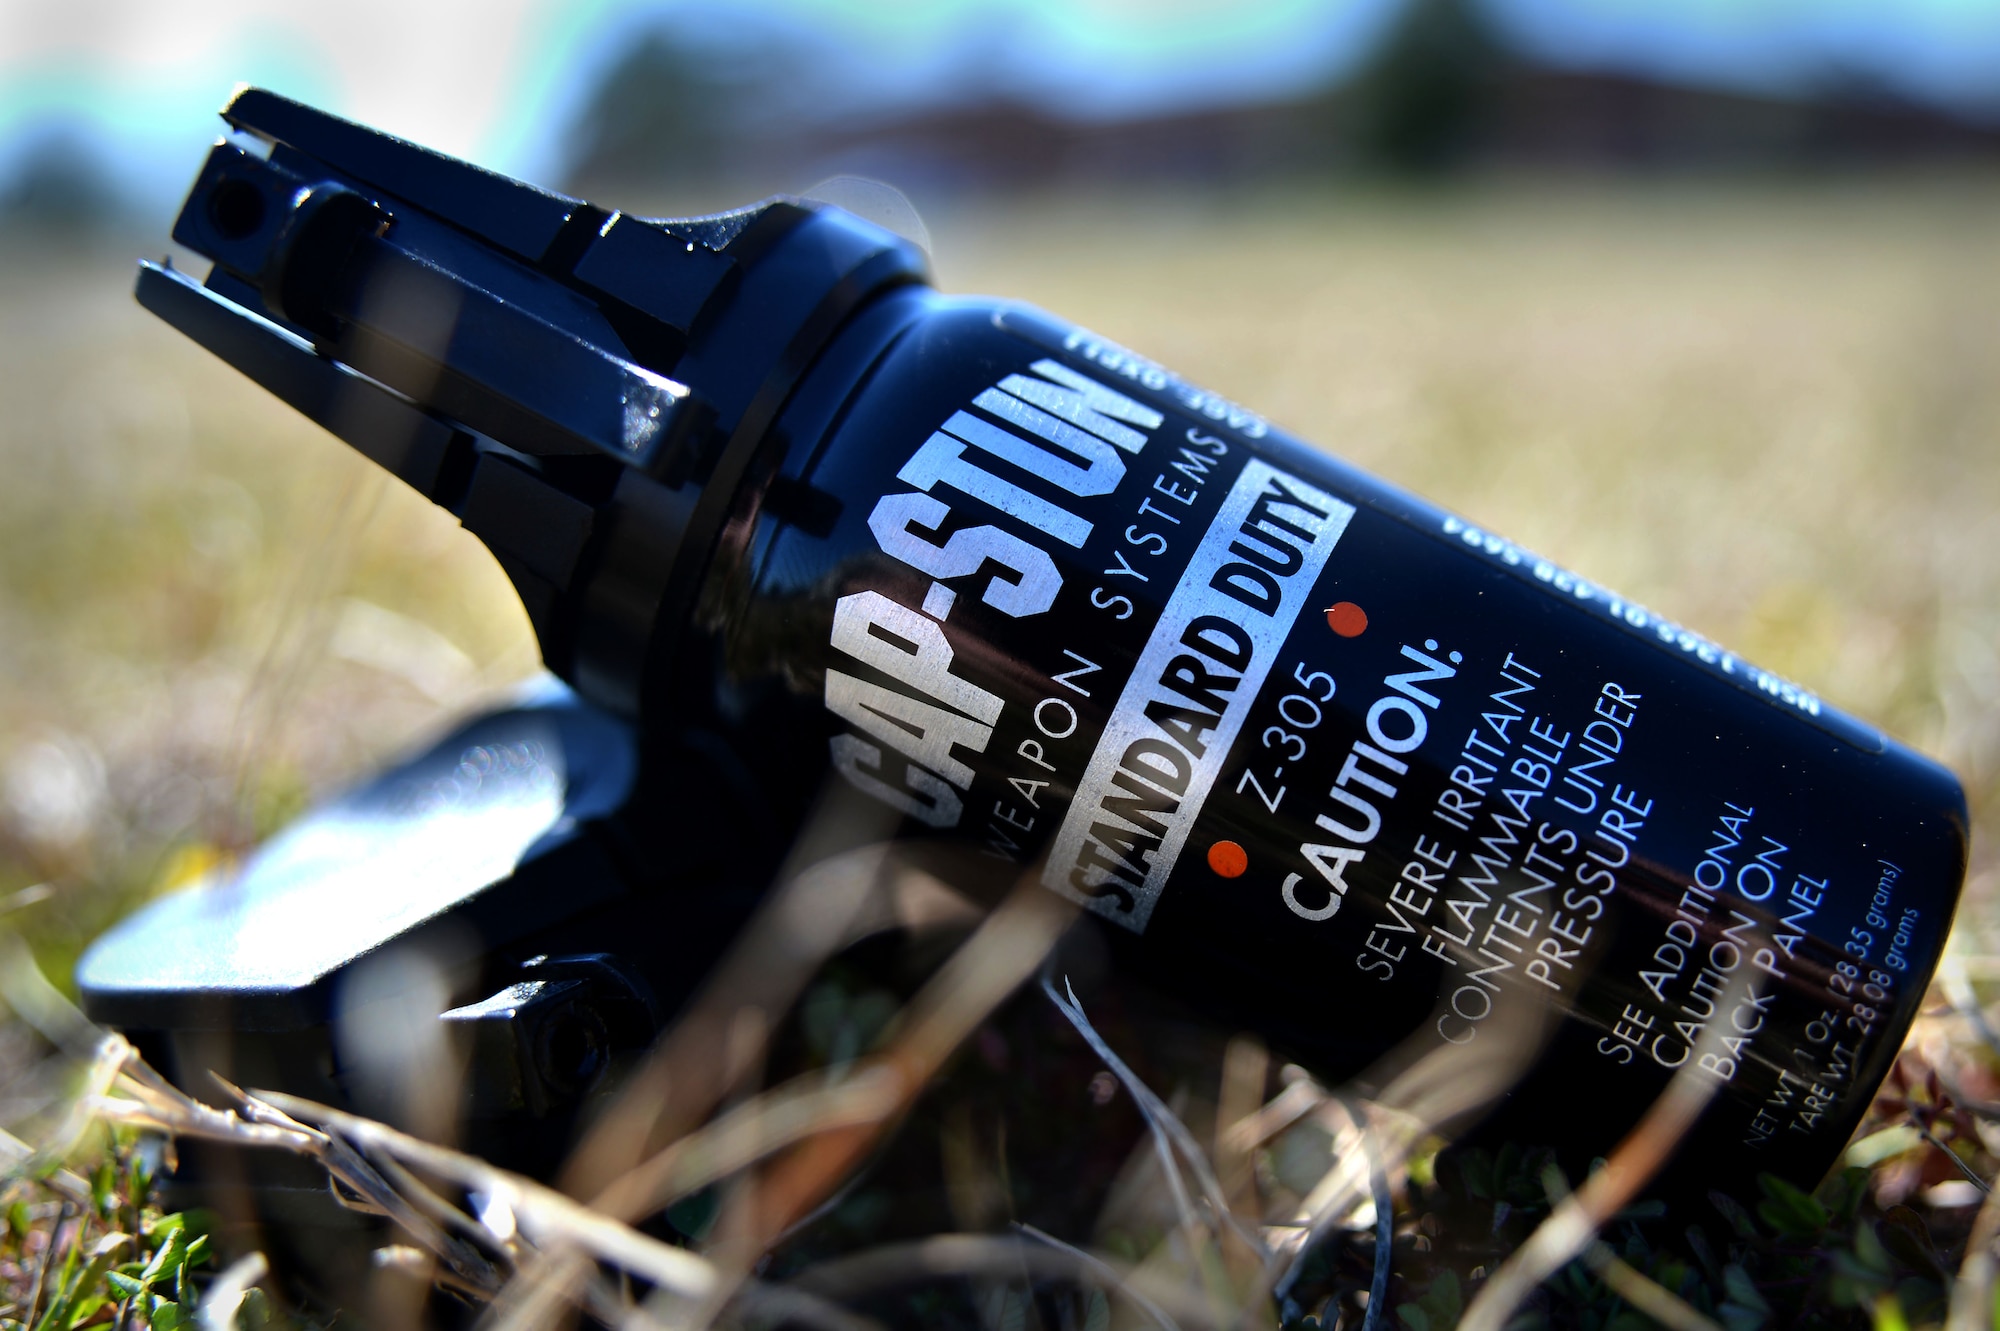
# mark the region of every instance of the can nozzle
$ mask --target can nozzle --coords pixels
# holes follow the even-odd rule
[[[854,311],[886,290],[924,280],[926,259],[912,244],[835,208],[782,198],[716,217],[666,221],[634,217],[540,190],[252,88],[222,112],[243,139],[215,145],[174,227],[174,239],[215,265],[199,284],[167,265],[141,265],[139,301],[443,506],[491,548],[522,595],[548,664],[594,702],[632,716],[664,665],[736,491],[799,379]]]

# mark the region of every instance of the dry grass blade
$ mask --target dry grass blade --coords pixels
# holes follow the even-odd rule
[[[718,1288],[686,1318],[698,1324],[718,1313],[758,1260],[790,1230],[812,1214],[850,1176],[889,1124],[899,1118],[968,1035],[1036,970],[1075,917],[1074,907],[1045,891],[1029,875],[1020,882],[920,990],[891,1025],[892,1035],[885,1050],[860,1061],[850,1076],[880,1075],[894,1091],[875,1118],[813,1132],[772,1162],[761,1177],[737,1191],[724,1205],[709,1252],[721,1276]]]
[[[21,1179],[33,1179],[72,1205],[90,1205],[90,1184],[69,1169],[47,1167],[33,1147],[6,1129],[0,1129],[0,1178],[8,1183],[8,1193],[0,1193],[0,1201],[10,1201],[14,1187]]]
[[[500,1285],[496,1270],[479,1252],[446,1232],[473,1224],[462,1216],[441,1220],[440,1214],[454,1211],[422,1187],[414,1196],[395,1185],[345,1141],[305,1125],[211,1072],[212,1079],[240,1106],[236,1112],[219,1111],[192,1099],[169,1085],[132,1053],[126,1063],[121,1089],[137,1095],[148,1107],[140,1114],[116,1100],[99,1100],[94,1108],[101,1116],[136,1123],[149,1113],[159,1130],[175,1135],[197,1136],[236,1145],[277,1147],[312,1156],[349,1195],[340,1198],[349,1207],[388,1217],[444,1261],[459,1285],[488,1295]]]
[[[590,1262],[572,1246],[545,1253],[523,1265],[514,1278],[501,1289],[478,1322],[479,1331],[519,1331],[555,1324],[567,1308],[581,1299],[592,1271]]]
[[[1983,1007],[1979,1002],[1968,977],[1966,959],[1955,953],[1948,954],[1938,972],[1938,986],[1956,1014],[1968,1023],[1990,1051],[2000,1056],[2000,1032],[1996,1032]]]
[[[794,1286],[844,1303],[903,1286],[949,1278],[1060,1281],[1104,1291],[1107,1295],[1128,1300],[1153,1323],[1164,1328],[1224,1325],[1199,1303],[1188,1300],[1177,1290],[1136,1290],[1134,1278],[1121,1274],[1102,1259],[1064,1244],[988,1235],[949,1234],[884,1246],[819,1264],[792,1282]]]
[[[561,1186],[574,1196],[594,1198],[704,1119],[758,1061],[769,1024],[793,1005],[812,973],[872,919],[871,909],[880,904],[884,879],[901,870],[890,846],[870,846],[812,863],[811,837],[794,858],[810,867],[784,874],[726,954],[688,1011],[654,1050],[578,1147],[564,1171]]]
[[[104,1033],[48,982],[23,940],[11,931],[0,931],[0,994],[19,1017],[60,1050],[78,1058],[91,1057],[101,1050]]]
[[[876,1066],[854,1073],[837,1085],[797,1084],[769,1092],[732,1110],[713,1123],[671,1145],[618,1180],[592,1201],[592,1208],[619,1219],[634,1221],[820,1131],[879,1121],[896,1111],[903,1101],[903,1084],[894,1067]],[[512,1331],[544,1324],[554,1311],[575,1298],[590,1270],[576,1253],[559,1248],[534,1256],[487,1319],[495,1331]]]
[[[1962,1156],[1944,1141],[1925,1123],[1915,1122],[1917,1130],[1921,1139],[1931,1146],[1942,1156],[1953,1164],[1964,1178],[1983,1196],[1991,1194],[1992,1188],[1988,1181],[1969,1165]]]
[[[1723,1331],[1722,1327],[1681,1298],[1617,1257],[1607,1244],[1599,1241],[1589,1245],[1584,1254],[1584,1261],[1604,1283],[1641,1313],[1673,1331]]]
[[[1242,1035],[1232,1038],[1225,1047],[1218,1087],[1212,1149],[1216,1172],[1231,1210],[1253,1215],[1257,1212],[1255,1193],[1255,1143],[1246,1143],[1241,1135],[1231,1131],[1239,1124],[1255,1115],[1265,1102],[1264,1092],[1270,1070],[1270,1056],[1261,1041]]]
[[[1233,1149],[1246,1153],[1281,1133],[1326,1101],[1326,1092],[1308,1076],[1301,1075],[1292,1080],[1277,1096],[1252,1113],[1237,1120],[1226,1129],[1225,1135]]]
[[[1364,1149],[1336,1154],[1334,1164],[1302,1202],[1298,1219],[1304,1229],[1299,1239],[1266,1261],[1262,1287],[1274,1291],[1289,1281],[1305,1255],[1373,1189],[1372,1178],[1378,1166],[1385,1177],[1398,1168],[1419,1140],[1505,1093],[1537,1050],[1543,1033],[1540,1014],[1515,1013],[1509,1021],[1492,1023],[1475,1044],[1437,1046],[1421,1035],[1383,1061],[1386,1068],[1399,1068],[1372,1104],[1379,1113],[1365,1127],[1368,1143]],[[1251,1133],[1283,1130],[1277,1125],[1327,1107],[1325,1092],[1303,1079],[1273,1101],[1245,1131]]]
[[[35,1315],[39,1311],[49,1272],[58,1255],[58,1246],[50,1242],[35,1265],[35,1273],[26,1306],[26,1316],[23,1320],[24,1325],[39,1326]],[[71,1207],[65,1202],[59,1210],[50,1234],[60,1235],[74,1213]]]
[[[1353,1102],[1342,1099],[1341,1103],[1358,1137],[1367,1165],[1371,1200],[1374,1211],[1375,1245],[1368,1302],[1362,1331],[1376,1331],[1387,1306],[1387,1293],[1393,1256],[1394,1205],[1382,1152],[1375,1141],[1375,1133],[1365,1112]],[[1310,1246],[1302,1244],[1292,1265],[1274,1291],[1281,1299],[1288,1292]]]
[[[252,1108],[247,1116],[215,1109],[176,1092],[169,1094],[122,1076],[117,1088],[139,1098],[94,1097],[87,1106],[94,1116],[176,1136],[195,1137],[232,1145],[286,1150],[313,1158],[349,1195],[340,1198],[345,1205],[389,1218],[444,1261],[460,1284],[489,1295],[500,1285],[498,1274],[481,1254],[449,1234],[342,1141],[291,1120],[223,1082],[224,1086]],[[126,1066],[143,1066],[133,1053]]]
[[[369,525],[389,490],[387,474],[373,468],[347,470],[334,502],[313,514],[318,526],[310,551],[290,570],[290,586],[271,609],[272,620],[261,658],[248,677],[232,732],[236,738],[231,801],[224,813],[226,825],[212,830],[216,843],[240,852],[254,841],[256,791],[264,782],[261,765],[284,710],[296,703],[317,663],[324,659],[334,630],[336,593],[357,555],[355,536]]]
[[[17,890],[4,898],[0,898],[0,918],[51,899],[57,895],[57,888],[53,883],[41,882]]]
[[[555,1191],[467,1155],[432,1145],[373,1121],[279,1093],[253,1094],[217,1079],[241,1110],[216,1109],[184,1094],[151,1070],[123,1038],[105,1033],[99,1037],[88,1089],[75,1106],[84,1123],[100,1119],[174,1135],[288,1151],[313,1158],[369,1209],[386,1215],[447,1264],[457,1286],[490,1298],[500,1287],[500,1272],[467,1241],[473,1239],[509,1266],[516,1250],[436,1194],[410,1170],[410,1165],[507,1203],[535,1239],[563,1242],[661,1286],[698,1298],[715,1290],[714,1268],[697,1256],[641,1235]]]
[[[1162,1172],[1186,1231],[1197,1242],[1201,1227],[1193,1209],[1176,1156],[1194,1173],[1216,1223],[1228,1227],[1259,1259],[1268,1259],[1269,1251],[1260,1236],[1240,1222],[1229,1205],[1226,1194],[1205,1153],[1171,1109],[1120,1059],[1090,1022],[1067,979],[1064,986],[1067,998],[1057,992],[1050,976],[1044,975],[1040,984],[1044,993],[1132,1096],[1148,1126]]]
[[[767,1319],[771,1326],[817,1328],[821,1331],[882,1331],[882,1324],[875,1320],[852,1312],[831,1301],[794,1286],[774,1285],[751,1281],[744,1283],[735,1295],[735,1310],[745,1319]]]
[[[1075,908],[1041,888],[1032,875],[1022,881],[920,991],[898,1019],[890,1046],[868,1063],[893,1069],[901,1079],[899,1111],[927,1085],[949,1056],[988,1015],[1034,973],[1075,916]],[[812,1210],[853,1168],[876,1139],[882,1122],[828,1131],[806,1141],[777,1163],[759,1186],[757,1231],[767,1244]]]
[[[11,1180],[30,1176],[67,1202],[80,1206],[89,1203],[90,1191],[88,1182],[70,1170],[59,1167],[37,1176],[33,1167],[36,1150],[12,1134],[0,1128],[0,1176]]]
[[[593,1209],[628,1220],[636,1220],[818,1132],[878,1122],[896,1111],[908,1090],[893,1066],[878,1065],[864,1068],[831,1087],[819,1077],[773,1090],[733,1109],[704,1128],[688,1135],[623,1176],[592,1200]]]
[[[556,1241],[575,1245],[598,1259],[687,1297],[702,1298],[714,1292],[716,1276],[713,1266],[692,1253],[646,1237],[552,1189],[468,1155],[422,1141],[387,1126],[302,1099],[260,1090],[255,1096],[293,1116],[348,1139],[365,1152],[382,1151],[405,1164],[416,1166],[466,1189],[503,1199],[518,1218],[525,1235],[542,1246]]]
[[[1371,1279],[1371,1301],[1365,1325],[1375,1327],[1379,1305],[1373,1294],[1378,1287],[1386,1291],[1390,1248],[1381,1242],[1381,1235],[1393,1229],[1393,1198],[1387,1178],[1391,1160],[1400,1162],[1420,1133],[1406,1115],[1390,1119],[1396,1130],[1391,1134],[1351,1103],[1341,1100],[1348,1121],[1343,1130],[1354,1135],[1355,1150],[1335,1150],[1332,1164],[1297,1209],[1301,1226],[1290,1241],[1272,1250],[1260,1275],[1256,1294],[1284,1300],[1306,1260],[1332,1229],[1341,1224],[1358,1203],[1365,1187],[1375,1209],[1374,1223],[1378,1235],[1375,1271]],[[1319,1091],[1319,1108],[1324,1112],[1333,1098]]]
[[[1137,1290],[1107,1262],[1083,1249],[1067,1243],[1030,1225],[1016,1224],[1015,1229],[1024,1236],[1069,1254],[1108,1281],[1116,1282],[1120,1292],[1150,1317],[1164,1331],[1177,1331],[1177,1323],[1156,1303]]]
[[[1437,1045],[1428,1029],[1422,1030],[1408,1043],[1415,1051],[1372,1100],[1377,1107],[1392,1112],[1408,1124],[1411,1141],[1438,1130],[1496,1100],[1515,1084],[1541,1048],[1551,1014],[1539,1006],[1508,1010],[1504,1020],[1488,1020],[1477,1040],[1465,1045]],[[1383,1063],[1393,1067],[1406,1056],[1399,1050]],[[1380,1081],[1373,1073],[1363,1081]]]
[[[1509,1256],[1478,1293],[1460,1324],[1460,1331],[1501,1331],[1523,1299],[1546,1278],[1588,1249],[1602,1225],[1634,1199],[1660,1169],[1712,1099],[1717,1085],[1713,1077],[1698,1072],[1705,1056],[1716,1052],[1719,1024],[1704,1032],[1684,1063],[1641,1120],[1611,1153],[1604,1166],[1559,1202],[1519,1249]],[[1719,1010],[1749,992],[1747,981],[1739,977],[1729,984],[1717,1004]]]
[[[1042,977],[1042,990],[1128,1091],[1145,1120],[1161,1176],[1168,1189],[1182,1230],[1194,1251],[1201,1246],[1201,1222],[1196,1215],[1176,1157],[1175,1142],[1168,1129],[1169,1111],[1115,1054],[1087,1020],[1071,988],[1067,1002],[1058,994],[1047,976]]]
[[[391,1155],[377,1153],[368,1157],[368,1163],[378,1171],[387,1185],[408,1201],[411,1207],[436,1227],[440,1244],[448,1233],[486,1250],[491,1257],[511,1266],[520,1260],[523,1247],[510,1236],[503,1238],[487,1226],[446,1201]]]
[[[91,1109],[102,1120],[178,1136],[193,1137],[236,1145],[274,1148],[317,1157],[324,1147],[309,1135],[248,1122],[228,1113],[200,1105],[207,1113],[173,1114],[147,1102],[106,1096],[95,1101]]]
[[[2000,1191],[1989,1189],[1984,1197],[1967,1241],[1963,1262],[1951,1292],[1945,1331],[1975,1331],[1992,1325],[1994,1304],[1993,1289],[1997,1266],[1995,1252],[1996,1241],[2000,1241]]]

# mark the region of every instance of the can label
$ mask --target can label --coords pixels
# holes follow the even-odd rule
[[[1142,931],[1293,625],[1304,607],[1355,509],[1294,476],[1255,458],[1244,465],[1181,575],[1113,708],[1050,849],[1043,880],[1046,885],[1129,929]]]
[[[1939,954],[1965,847],[1948,777],[1792,686],[1627,601],[1278,434],[1252,415],[1098,339],[1009,311],[994,322],[1038,350],[938,407],[936,430],[888,467],[864,508],[872,553],[842,565],[825,686],[834,768],[863,790],[982,855],[1020,868],[1114,925],[1165,972],[1198,972],[1207,991],[1261,995],[1255,1022],[1285,1029],[1352,1071],[1399,1048],[1470,1046],[1516,1020],[1545,1032],[1513,1103],[1533,1106],[1539,1139],[1609,1149],[1607,1117],[1627,1121],[1683,1068],[1717,1087],[1699,1139],[1746,1159],[1825,1161],[1866,1104]],[[860,411],[843,427],[880,459],[883,422]],[[1576,1077],[1607,1076],[1601,1097],[1577,1097]],[[952,391],[913,374],[912,392]]]

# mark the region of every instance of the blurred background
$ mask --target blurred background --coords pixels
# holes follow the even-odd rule
[[[0,903],[62,978],[80,945],[137,901],[238,854],[303,806],[537,669],[526,620],[490,557],[452,522],[136,308],[131,260],[158,253],[232,85],[250,81],[510,173],[640,211],[689,213],[855,174],[893,184],[925,218],[942,286],[1032,300],[1160,360],[1317,443],[1651,605],[1941,758],[1961,773],[1985,827],[2000,810],[2000,9],[1995,0],[1098,0],[743,0],[726,6],[634,0],[328,5],[7,1],[0,4]],[[1997,860],[1985,835],[1962,928],[1968,952],[1991,954]]]

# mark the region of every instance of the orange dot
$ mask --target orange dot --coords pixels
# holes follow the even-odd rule
[[[1209,867],[1218,875],[1225,878],[1237,878],[1247,871],[1248,863],[1247,853],[1239,843],[1225,839],[1213,843],[1206,854]]]
[[[1348,600],[1337,603],[1325,611],[1328,626],[1338,635],[1345,638],[1357,637],[1367,629],[1368,619],[1366,612],[1358,605]]]

